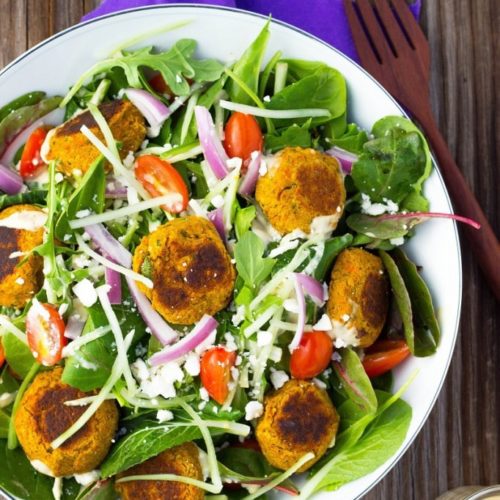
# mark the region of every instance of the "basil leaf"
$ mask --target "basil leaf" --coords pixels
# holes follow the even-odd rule
[[[363,415],[375,413],[378,405],[375,392],[359,358],[356,352],[349,348],[336,350],[341,357],[341,361],[333,361],[333,367],[349,399],[354,402],[361,411]]]
[[[397,266],[393,259],[389,254],[380,249],[379,254],[387,271],[389,278],[394,298],[400,314],[403,324],[403,329],[406,341],[413,355],[415,352],[415,335],[413,323],[413,314],[411,301],[405,283]]]
[[[415,355],[423,357],[435,353],[440,337],[440,328],[435,313],[431,295],[427,286],[418,272],[416,265],[410,261],[404,252],[400,248],[393,250],[392,255],[404,281],[411,301],[415,334]]]
[[[236,244],[234,252],[236,263],[236,267],[239,274],[243,279],[246,285],[254,289],[263,281],[268,277],[272,270],[275,263],[275,259],[267,258],[262,258],[265,248],[263,241],[253,232],[247,231]]]

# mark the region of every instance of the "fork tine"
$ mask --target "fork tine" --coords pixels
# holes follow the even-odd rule
[[[365,33],[365,30],[354,7],[353,0],[344,0],[344,4],[350,27],[357,51],[364,67],[376,78],[380,70],[380,66],[379,57],[370,43]]]
[[[390,7],[389,0],[374,0],[378,15],[385,28],[387,35],[391,41],[396,54],[408,53],[409,49],[411,46],[394,14]]]
[[[413,45],[418,52],[424,64],[425,70],[428,71],[430,64],[430,55],[429,46],[426,38],[418,23],[412,14],[405,0],[390,0],[394,9],[402,24],[406,33],[410,39]]]

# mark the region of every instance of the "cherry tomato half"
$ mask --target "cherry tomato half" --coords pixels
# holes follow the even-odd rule
[[[362,363],[368,376],[372,378],[383,374],[390,370],[399,364],[409,356],[410,352],[409,348],[405,341],[401,340],[382,340],[377,342],[367,350]]]
[[[330,362],[333,351],[333,344],[332,340],[326,332],[322,331],[314,331],[304,333],[299,346],[292,352],[290,360],[290,371],[293,377],[297,379],[309,379],[316,376],[326,369]]]
[[[42,145],[47,135],[49,129],[46,127],[40,127],[35,129],[29,137],[25,145],[20,162],[20,175],[24,178],[33,176],[39,168],[45,165],[41,157],[40,153]]]
[[[239,112],[234,112],[229,119],[225,127],[224,136],[224,147],[229,157],[238,157],[245,161],[249,159],[253,151],[262,151],[263,147],[263,136],[258,123],[256,119],[251,115],[244,114]]]
[[[57,310],[49,304],[41,303],[34,301],[28,312],[26,320],[26,329],[28,344],[36,360],[40,363],[46,366],[51,366],[59,362],[62,356],[62,350],[68,340],[64,337],[65,327],[63,319]]]
[[[188,189],[182,177],[176,169],[168,162],[153,155],[143,155],[136,160],[135,173],[136,177],[150,194],[155,197],[167,195],[172,195],[172,201],[162,206],[169,213],[179,213],[186,209],[189,199]]]
[[[149,79],[149,85],[158,93],[167,95],[168,97],[172,97],[173,93],[172,91],[165,81],[161,73],[157,73]]]
[[[232,351],[228,351],[222,347],[214,347],[204,353],[201,360],[200,373],[202,384],[212,398],[219,404],[223,404],[229,393],[229,389],[228,385],[230,380],[231,373],[230,369],[234,366],[236,359],[236,352]]]
[[[5,354],[3,346],[1,340],[0,341],[0,368],[2,367],[5,361]]]

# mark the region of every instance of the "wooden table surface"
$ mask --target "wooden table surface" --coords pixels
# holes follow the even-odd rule
[[[459,339],[444,387],[428,421],[410,449],[393,469],[365,498],[371,500],[430,500],[449,489],[463,485],[487,485],[500,483],[500,325],[499,306],[490,294],[466,244],[462,244],[464,288]],[[430,41],[432,58],[432,79],[431,88],[433,107],[442,130],[451,150],[480,201],[495,230],[499,235],[500,215],[499,133],[500,127],[498,100],[500,93],[500,48],[498,27],[500,23],[500,0],[424,0],[422,23]],[[79,21],[82,15],[96,6],[99,0],[0,0],[0,69],[30,47],[51,35]]]

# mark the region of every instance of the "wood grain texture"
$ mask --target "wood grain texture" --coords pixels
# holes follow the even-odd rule
[[[500,483],[500,310],[489,292],[467,246],[462,245],[464,291],[459,339],[444,387],[428,421],[410,449],[386,477],[366,496],[365,500],[432,500],[448,489],[464,485]],[[431,46],[432,66],[431,92],[433,108],[443,134],[497,234],[500,228],[500,169],[498,163],[500,143],[499,130],[498,95],[500,88],[500,44],[498,28],[500,24],[500,2],[496,0],[424,0],[422,22]],[[98,0],[0,0],[0,68],[25,50],[52,34],[77,22],[83,14],[97,5]]]

